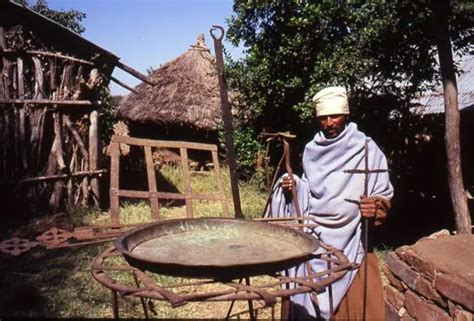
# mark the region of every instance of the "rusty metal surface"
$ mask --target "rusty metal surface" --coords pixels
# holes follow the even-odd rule
[[[125,234],[115,242],[115,246],[132,266],[161,274],[199,278],[230,279],[247,276],[276,272],[290,267],[305,260],[319,248],[319,241],[313,237],[289,227],[261,222],[233,219],[211,218],[198,218],[196,219],[187,219],[169,220],[152,224]]]
[[[114,247],[110,247],[96,257],[92,265],[92,274],[95,280],[115,292],[119,292],[122,298],[127,296],[165,301],[176,307],[191,302],[243,301],[252,300],[258,300],[263,302],[265,306],[271,306],[275,304],[277,298],[285,298],[297,294],[313,292],[320,293],[327,287],[344,276],[350,270],[358,266],[349,262],[341,251],[321,243],[321,247],[326,251],[316,257],[331,263],[331,267],[324,271],[312,272],[306,277],[286,277],[279,273],[267,274],[263,273],[258,276],[250,278],[248,284],[241,284],[241,280],[218,281],[210,279],[197,279],[175,278],[168,284],[158,283],[156,279],[164,280],[156,274],[146,272],[134,267],[120,263],[121,254]],[[126,275],[134,276],[136,285],[124,284],[122,280],[127,279]],[[209,287],[213,283],[217,287]]]

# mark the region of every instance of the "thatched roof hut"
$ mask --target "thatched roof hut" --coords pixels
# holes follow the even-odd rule
[[[157,84],[153,86],[146,83],[142,83],[135,87],[135,92],[131,93],[123,99],[117,112],[117,118],[128,120],[131,125],[132,135],[145,136],[157,136],[157,128],[165,129],[166,137],[153,137],[163,139],[177,132],[183,133],[183,128],[190,136],[197,131],[209,134],[215,132],[221,120],[220,111],[220,100],[217,73],[214,57],[210,53],[204,42],[204,37],[202,33],[198,38],[197,43],[183,54],[175,59],[166,63],[148,76]],[[189,140],[196,140],[195,137],[189,137]],[[158,130],[162,136],[164,131]],[[186,136],[179,139],[187,140]]]

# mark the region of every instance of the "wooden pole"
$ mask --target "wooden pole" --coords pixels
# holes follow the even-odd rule
[[[110,79],[119,85],[128,90],[136,94],[138,94],[138,91],[137,91],[133,88],[122,82],[114,77],[111,77]]]
[[[450,8],[449,1],[432,1],[433,13],[433,23],[435,30],[444,93],[445,113],[445,142],[447,158],[448,181],[455,219],[456,229],[458,233],[471,234],[471,220],[467,200],[467,195],[464,186],[461,163],[460,128],[460,115],[458,107],[458,95],[456,77],[454,68],[451,43],[449,33],[448,17],[450,12]]]
[[[242,213],[238,183],[237,166],[234,147],[232,117],[231,108],[229,103],[228,96],[224,75],[224,67],[222,47],[221,41],[224,35],[224,29],[219,26],[213,26],[210,32],[214,40],[216,60],[218,78],[220,90],[221,105],[222,117],[224,125],[225,137],[225,141],[227,152],[227,160],[229,167],[233,200],[235,213],[235,218],[244,218]],[[217,30],[217,29],[221,31],[221,35],[218,37],[214,35],[213,31]]]
[[[100,143],[99,130],[99,112],[95,110],[90,113],[89,141],[89,171],[95,171],[100,169],[101,163]],[[95,206],[100,207],[100,190],[99,181],[98,177],[92,177],[90,183],[91,191]]]
[[[116,64],[117,67],[125,71],[138,79],[143,81],[150,85],[155,86],[156,84],[153,80],[145,75],[134,69],[126,65],[119,61]]]

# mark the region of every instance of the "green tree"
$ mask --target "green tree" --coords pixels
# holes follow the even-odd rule
[[[431,12],[428,0],[408,1],[335,1],[331,0],[311,1],[254,1],[236,0],[234,4],[234,14],[230,19],[228,36],[234,45],[243,44],[247,49],[247,56],[242,60],[231,64],[232,83],[243,95],[247,109],[245,117],[261,128],[278,129],[296,129],[301,122],[308,122],[312,117],[311,97],[324,86],[331,84],[345,84],[351,92],[352,104],[356,112],[372,97],[385,97],[385,110],[381,110],[382,106],[377,106],[378,110],[370,110],[371,113],[387,115],[391,110],[404,106],[434,79],[438,68],[435,57],[436,51]],[[459,52],[468,50],[473,42],[474,5],[469,1],[457,1],[449,18],[454,49]]]
[[[361,1],[338,1],[330,0],[308,1],[294,0],[260,1],[235,0],[234,5],[234,14],[229,20],[228,38],[235,45],[244,45],[247,54],[243,59],[229,62],[229,83],[239,94],[240,107],[235,118],[238,122],[237,128],[253,127],[256,132],[289,130],[298,135],[298,144],[292,145],[296,162],[303,145],[314,133],[312,96],[326,85],[346,85],[350,94],[351,117],[356,120],[361,128],[383,146],[391,162],[392,176],[396,184],[407,190],[413,188],[418,191],[426,188],[431,192],[446,195],[444,177],[440,178],[441,185],[432,184],[433,180],[421,175],[419,169],[426,165],[426,149],[419,137],[433,137],[443,140],[442,122],[438,127],[429,122],[430,116],[414,119],[410,109],[415,98],[440,80],[440,69],[436,57],[438,52],[437,39],[439,19],[434,18],[432,6],[437,0]],[[442,12],[447,19],[449,37],[456,56],[474,50],[474,2],[467,0],[451,1],[451,11]],[[435,150],[431,140],[430,152],[437,157],[430,162],[439,162],[441,151]]]
[[[45,16],[78,34],[82,34],[85,30],[82,21],[86,18],[86,14],[80,11],[71,9],[64,11],[60,10],[56,10],[49,8],[46,0],[38,0],[33,4],[32,4],[25,0],[16,0],[16,2],[26,6],[30,9],[40,14]]]

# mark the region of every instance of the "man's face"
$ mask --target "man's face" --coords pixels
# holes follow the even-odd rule
[[[347,115],[343,114],[339,114],[335,115],[331,115],[316,117],[326,138],[334,138],[338,136],[344,129],[347,121]]]

